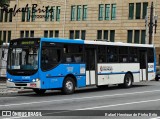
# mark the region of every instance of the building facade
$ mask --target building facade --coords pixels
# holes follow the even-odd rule
[[[75,39],[92,40],[103,40],[113,42],[124,42],[133,43],[144,44],[149,42],[149,33],[150,13],[150,9],[152,1],[154,7],[153,12],[153,16],[158,16],[156,34],[155,33],[155,28],[153,25],[152,43],[156,46],[157,56],[157,64],[160,64],[160,16],[160,2],[157,0],[103,0],[11,0],[9,7],[1,8],[0,15],[0,45],[4,42],[8,42],[12,39],[22,37],[58,37]],[[156,20],[153,20],[154,25]]]

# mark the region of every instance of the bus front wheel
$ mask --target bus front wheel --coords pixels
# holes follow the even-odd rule
[[[46,90],[44,89],[33,89],[33,90],[36,94],[40,95],[44,94]]]
[[[74,93],[75,89],[75,82],[73,78],[71,77],[66,77],[63,83],[62,93],[63,92],[65,94],[70,94]]]

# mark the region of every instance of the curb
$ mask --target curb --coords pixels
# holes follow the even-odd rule
[[[6,89],[6,91],[2,92],[4,91],[0,92],[0,96],[3,96],[13,94],[20,94],[33,92],[33,90],[31,89],[21,90],[15,89],[17,90],[14,89],[10,90]]]

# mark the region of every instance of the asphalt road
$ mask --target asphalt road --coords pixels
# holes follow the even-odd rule
[[[111,119],[122,119],[135,119],[139,118],[146,119],[160,119],[160,86],[160,82],[152,81],[148,81],[150,82],[145,82],[135,83],[132,88],[126,89],[120,88],[116,86],[111,86],[105,89],[99,89],[95,87],[89,87],[86,89],[78,89],[74,94],[70,95],[64,95],[59,91],[48,91],[44,96],[39,96],[34,93],[15,94],[5,97],[0,97],[0,110],[13,110],[18,112],[33,111],[37,111],[42,112],[36,114],[42,114],[42,117],[23,117],[25,118],[34,118],[38,119],[42,118],[61,119]],[[19,118],[23,118],[21,117],[7,117],[6,118],[12,119]],[[158,113],[159,116],[157,117]]]

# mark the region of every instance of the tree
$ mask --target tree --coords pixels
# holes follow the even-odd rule
[[[0,0],[0,7],[3,7],[4,4],[8,4],[9,5],[10,0]]]

